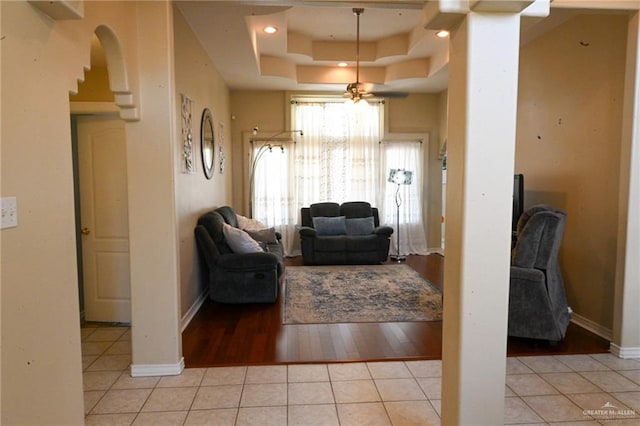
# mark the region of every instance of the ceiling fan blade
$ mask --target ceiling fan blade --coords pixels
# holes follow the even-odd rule
[[[370,92],[373,96],[377,97],[388,98],[404,98],[408,97],[409,93],[405,92],[394,92],[390,91],[386,92],[382,91],[383,92]]]
[[[360,83],[356,82],[352,83],[349,83],[346,88],[346,93],[356,93],[362,90],[360,88]]]

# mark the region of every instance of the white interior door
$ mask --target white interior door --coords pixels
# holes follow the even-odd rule
[[[89,321],[118,322],[130,322],[130,280],[126,141],[124,122],[120,119],[107,117],[80,117],[77,122],[81,228],[82,240],[84,305],[85,309],[85,319]]]

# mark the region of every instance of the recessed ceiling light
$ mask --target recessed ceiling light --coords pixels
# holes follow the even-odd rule
[[[437,38],[438,37],[441,38],[445,38],[449,36],[449,31],[443,30],[441,30],[436,33]]]
[[[263,31],[268,34],[273,34],[277,32],[278,31],[276,27],[270,26],[268,26],[264,28]]]
[[[341,62],[337,64],[339,67],[346,67],[348,64],[345,62]]]

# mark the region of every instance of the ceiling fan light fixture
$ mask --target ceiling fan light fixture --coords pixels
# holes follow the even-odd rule
[[[356,93],[357,94],[350,94],[350,96],[346,99],[346,103],[349,105],[355,105],[359,103],[362,99],[361,95]]]
[[[267,34],[275,34],[278,30],[276,27],[272,26],[267,26],[263,28],[263,31]]]
[[[436,36],[440,38],[445,38],[449,36],[449,31],[445,30],[441,30],[436,32]]]

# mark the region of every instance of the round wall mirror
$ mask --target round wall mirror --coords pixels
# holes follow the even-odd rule
[[[213,172],[213,168],[215,148],[214,128],[212,115],[209,109],[205,108],[202,115],[201,126],[201,147],[202,161],[204,173],[207,179],[211,179]]]

